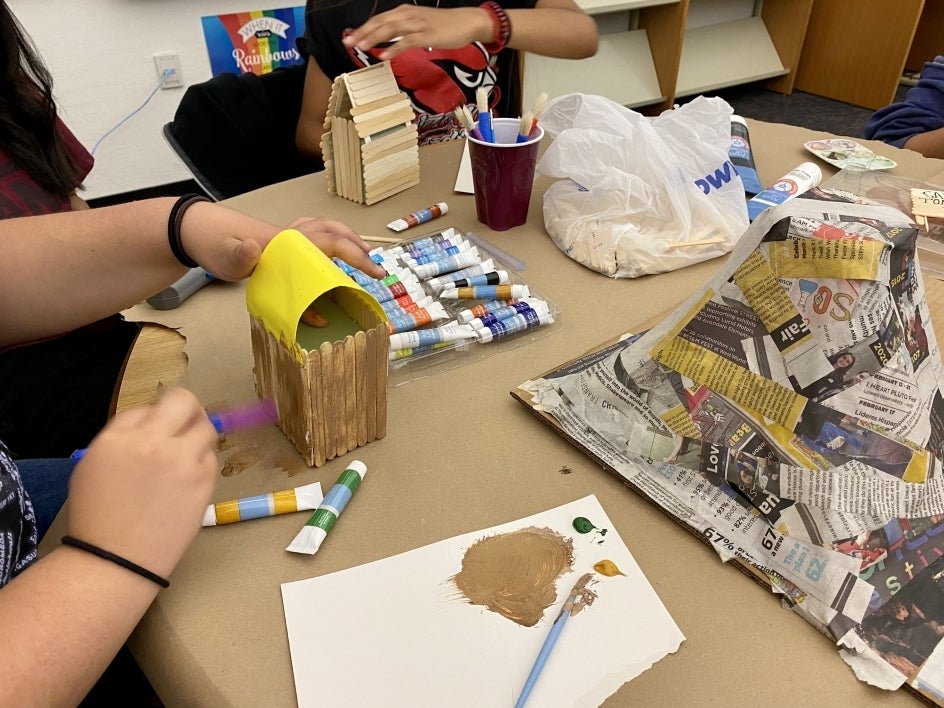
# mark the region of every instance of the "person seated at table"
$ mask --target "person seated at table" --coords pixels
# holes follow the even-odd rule
[[[913,150],[931,158],[944,158],[944,54],[925,64],[916,86],[908,90],[903,101],[893,103],[877,111],[870,117],[865,130],[865,138],[885,141],[896,147]]]
[[[426,4],[393,0],[307,0],[305,33],[298,41],[299,51],[308,62],[301,113],[295,139],[300,153],[321,159],[321,138],[333,79],[341,74],[389,60],[400,89],[409,96],[416,116],[421,145],[453,139],[464,134],[452,110],[463,104],[475,109],[477,88],[489,90],[489,106],[496,116],[516,117],[521,113],[518,53],[525,51],[552,57],[578,59],[596,54],[599,33],[594,19],[582,11],[573,0],[503,0],[502,6],[493,1],[461,0],[425,0]]]
[[[0,436],[17,459],[68,455],[74,449],[85,446],[107,420],[122,367],[140,329],[139,324],[128,322],[116,313],[108,313],[101,319],[68,333],[0,351]],[[59,118],[53,95],[53,79],[5,1],[0,0],[0,218],[4,219],[89,208],[77,193],[93,166],[94,159]]]
[[[4,445],[0,443],[0,619],[4,660],[0,669],[0,705],[76,705],[117,653],[196,535],[217,476],[216,434],[197,398],[183,389],[170,389],[156,402],[116,415],[93,440],[71,476],[67,542],[37,559],[38,536],[32,490]],[[282,228],[210,202],[161,198],[109,207],[0,221],[0,348],[57,335],[114,313],[173,283],[187,271],[189,258],[225,281],[248,277],[266,245]],[[346,225],[324,218],[298,220],[293,225],[327,255],[339,257],[366,272],[380,276],[382,270],[368,258],[368,246]]]

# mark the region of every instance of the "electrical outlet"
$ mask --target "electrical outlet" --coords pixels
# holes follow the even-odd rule
[[[167,51],[154,54],[153,57],[157,73],[159,79],[164,78],[166,72],[168,72],[166,78],[161,86],[164,89],[174,88],[183,86],[183,81],[179,59],[177,53],[172,51]]]

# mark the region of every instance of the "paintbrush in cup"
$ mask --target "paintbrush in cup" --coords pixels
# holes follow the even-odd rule
[[[592,578],[592,573],[586,573],[580,577],[573,587],[540,650],[514,708],[523,708],[553,648],[560,636],[566,622],[570,616],[578,597]]]
[[[529,138],[532,137],[536,129],[540,115],[546,106],[548,99],[548,95],[546,92],[542,92],[537,98],[533,107],[530,113],[532,117],[531,120],[530,127],[527,134]]]

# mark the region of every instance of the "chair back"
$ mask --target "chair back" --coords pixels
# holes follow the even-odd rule
[[[172,121],[164,126],[163,133],[169,145],[184,163],[199,185],[215,200],[223,199],[271,184],[324,169],[321,163],[301,155],[296,149],[294,137],[301,106],[305,72],[305,65],[277,69],[264,75],[223,73],[207,81],[189,87],[182,98]]]

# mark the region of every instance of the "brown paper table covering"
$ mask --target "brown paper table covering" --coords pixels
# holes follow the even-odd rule
[[[167,706],[293,706],[295,694],[279,584],[326,574],[416,548],[452,536],[520,518],[594,493],[687,639],[682,647],[612,695],[606,706],[753,705],[913,705],[916,698],[904,692],[888,693],[858,682],[831,644],[742,574],[721,564],[713,551],[535,419],[508,392],[523,382],[671,309],[709,278],[721,261],[710,261],[670,273],[631,280],[612,280],[578,265],[558,250],[544,231],[540,197],[549,180],[538,177],[526,226],[497,234],[476,222],[473,196],[452,192],[462,146],[460,141],[421,149],[421,184],[369,208],[326,194],[323,174],[307,176],[230,199],[229,206],[281,224],[300,216],[327,215],[345,222],[364,234],[390,235],[385,223],[441,200],[449,203],[449,215],[404,233],[409,238],[448,226],[477,233],[527,263],[521,276],[561,306],[561,330],[541,340],[388,390],[388,436],[314,470],[309,468],[275,427],[231,435],[225,440],[215,500],[258,494],[320,481],[325,493],[350,459],[363,459],[369,471],[363,485],[316,556],[300,556],[284,550],[308,516],[300,513],[203,530],[130,640],[133,653]],[[128,315],[180,329],[188,362],[179,383],[192,389],[207,406],[238,403],[254,396],[248,319],[242,284],[215,283],[202,289],[176,310],[158,312],[142,304]],[[826,134],[799,128],[749,121],[761,183],[768,184],[811,156],[802,147],[803,142]],[[868,141],[873,150],[899,161],[892,173],[944,186],[944,162]],[[43,548],[62,536],[64,514],[60,514]],[[136,376],[147,376],[146,351],[136,363]],[[321,660],[331,662],[330,642]]]

